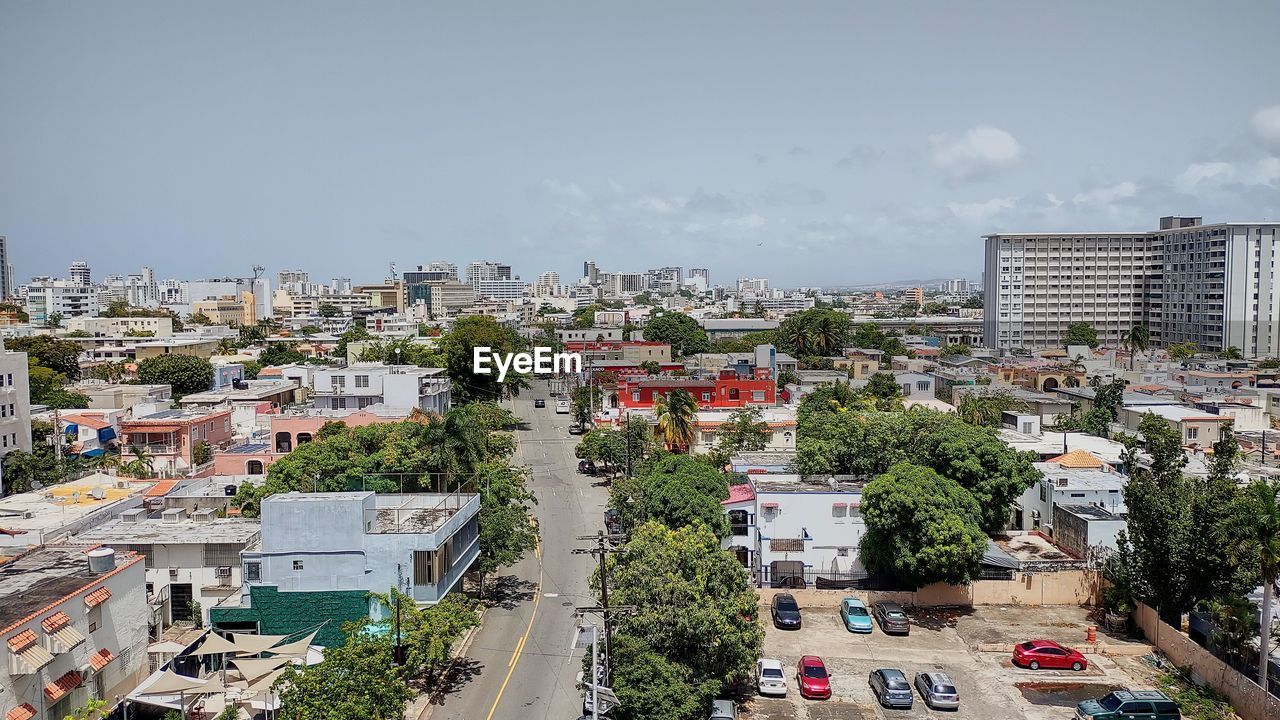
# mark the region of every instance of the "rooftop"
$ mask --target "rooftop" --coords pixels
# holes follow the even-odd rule
[[[87,552],[92,546],[62,545],[36,548],[0,563],[0,634],[6,631],[14,624],[102,579],[107,574],[96,574],[89,570]],[[117,553],[116,568],[120,569],[140,560],[141,556],[130,553]]]
[[[298,385],[294,380],[257,380],[249,381],[248,387],[242,388],[229,387],[211,391],[186,395],[180,400],[181,404],[216,404],[225,402],[248,401],[262,400],[281,393],[296,389]]]
[[[101,473],[97,473],[86,477],[34,491],[0,498],[0,527],[17,534],[12,536],[0,534],[0,546],[17,546],[40,545],[76,529],[97,513],[113,514],[138,503],[132,499],[147,490],[153,484],[145,481],[137,482]]]
[[[1177,405],[1143,406],[1136,407],[1131,406],[1126,402],[1122,409],[1134,412],[1153,413],[1165,419],[1176,422],[1200,420],[1209,421],[1231,421],[1230,417],[1210,413],[1200,409]]]
[[[1056,507],[1060,508],[1064,511],[1087,520],[1125,522],[1122,516],[1114,514],[1099,506],[1086,504],[1077,504],[1075,505],[1057,505]]]
[[[231,518],[217,518],[203,521],[187,519],[172,522],[161,519],[148,518],[138,522],[115,520],[76,535],[75,540],[82,543],[110,545],[165,544],[247,544],[260,533],[261,525],[258,520]]]
[[[803,476],[796,474],[755,474],[747,476],[757,495],[764,493],[842,493],[861,492],[866,482],[852,476]]]
[[[208,408],[194,407],[187,408],[168,409],[149,415],[124,421],[124,424],[152,423],[165,424],[180,422],[195,421],[212,416],[231,412],[230,408]]]
[[[1085,450],[1109,463],[1118,463],[1125,449],[1124,445],[1119,442],[1083,433],[1045,432],[1041,435],[1031,435],[1007,428],[997,430],[999,438],[1015,450],[1030,451],[1043,456],[1058,456],[1076,449]]]
[[[1063,468],[1051,463],[1034,463],[1034,466],[1044,474],[1045,480],[1052,482],[1055,488],[1062,490],[1088,490],[1101,491],[1120,490],[1124,488],[1126,484],[1125,476],[1116,473],[1093,469],[1079,469]]]
[[[996,545],[1020,562],[1043,561],[1052,561],[1073,562],[1074,558],[1060,550],[1048,540],[1036,533],[1019,533],[995,538]]]

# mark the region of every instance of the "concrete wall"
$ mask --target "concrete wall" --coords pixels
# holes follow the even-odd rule
[[[1280,717],[1280,699],[1268,693],[1249,678],[1230,667],[1176,629],[1160,620],[1157,611],[1142,604],[1137,604],[1136,621],[1146,637],[1178,667],[1190,668],[1195,677],[1203,678],[1204,682],[1226,696],[1235,710],[1243,720],[1268,720]]]
[[[819,590],[806,589],[800,590],[762,589],[758,591],[761,603],[767,606],[775,593],[784,592],[792,594],[801,607],[835,608],[844,597],[857,597],[865,602],[892,601],[919,607],[948,606],[1010,605],[1040,606],[1047,605],[1093,605],[1100,601],[1101,578],[1095,570],[1075,570],[1049,573],[1016,574],[1014,581],[980,580],[964,587],[939,583],[913,591]]]

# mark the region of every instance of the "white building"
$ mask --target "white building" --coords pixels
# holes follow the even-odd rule
[[[795,450],[797,423],[795,409],[788,407],[763,409],[761,419],[768,427],[768,435],[763,452],[791,452]],[[703,410],[696,413],[695,425],[697,430],[696,439],[690,451],[696,454],[703,454],[711,452],[719,441],[720,430],[723,425],[732,421],[737,410]]]
[[[166,338],[174,336],[173,319],[168,317],[78,317],[65,320],[62,327],[70,332],[86,332],[96,336],[124,336],[130,333],[140,333],[151,337]]]
[[[1153,346],[1195,341],[1202,350],[1219,351],[1234,345],[1247,357],[1280,355],[1280,291],[1274,273],[1280,262],[1280,223],[1221,223],[1202,226],[1200,217],[1161,217],[1159,231],[1139,232],[994,234],[985,236],[985,343],[994,348],[1057,346],[1070,323],[1083,321],[1096,329],[1102,345],[1119,346],[1122,333],[1138,323],[1149,328]]]
[[[765,278],[740,278],[737,282],[737,293],[741,296],[747,295],[756,296],[768,296],[770,287],[769,280]]]
[[[468,264],[465,269],[465,282],[474,286],[481,281],[512,280],[512,274],[510,265],[489,261],[476,261]]]
[[[0,458],[14,450],[32,451],[30,410],[30,394],[28,378],[29,367],[27,353],[6,350],[0,339]],[[0,470],[0,495],[3,495],[4,483],[3,474]]]
[[[316,370],[313,377],[314,408],[332,410],[358,410],[377,404],[407,410],[417,409],[442,415],[450,408],[451,383],[444,369],[368,362],[357,362],[345,368]]]
[[[498,300],[514,300],[522,298],[528,290],[528,284],[518,278],[514,279],[489,279],[477,280],[472,284],[477,297]]]
[[[1024,492],[1014,504],[1011,528],[1022,530],[1047,529],[1052,527],[1054,508],[1060,505],[1091,505],[1116,515],[1125,515],[1124,490],[1127,479],[1097,457],[1083,450],[1076,450],[1045,462],[1038,462],[1033,465],[1044,475],[1036,484]]]
[[[93,698],[111,701],[134,687],[147,672],[148,618],[143,557],[101,549],[90,552],[90,546],[59,545],[35,548],[0,563],[0,635],[4,640],[0,665],[0,709],[8,720],[61,720]]]
[[[50,317],[55,315],[65,318],[84,316],[97,316],[100,311],[98,288],[72,280],[58,280],[47,278],[39,278],[28,284],[26,290],[26,305],[32,326],[44,326]]]
[[[162,629],[177,621],[190,621],[196,603],[201,610],[203,622],[208,620],[208,609],[241,589],[240,552],[258,540],[261,524],[256,520],[236,518],[216,518],[213,508],[197,510],[188,516],[184,508],[165,509],[159,518],[148,518],[146,509],[138,508],[122,513],[119,519],[76,535],[75,542],[93,545],[106,545],[118,551],[134,551],[145,558],[148,601],[154,612],[151,624],[154,629]]]

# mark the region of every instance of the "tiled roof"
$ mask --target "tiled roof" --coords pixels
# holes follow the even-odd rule
[[[156,482],[143,493],[144,497],[152,498],[157,497],[162,497],[168,493],[177,484],[178,480],[173,479],[161,480]]]
[[[63,612],[59,611],[41,621],[41,625],[47,633],[52,633],[71,622],[70,617]]]
[[[109,599],[112,595],[109,589],[105,587],[101,587],[86,595],[84,599],[86,606],[91,607],[97,606]]]
[[[755,491],[749,483],[742,483],[729,486],[729,498],[721,502],[723,504],[730,504],[755,499]]]
[[[103,648],[89,656],[89,662],[95,671],[100,671],[108,665],[116,657],[109,649]]]
[[[8,638],[7,643],[11,651],[18,652],[24,648],[36,642],[39,638],[33,630],[27,629]]]
[[[24,703],[12,709],[6,713],[5,720],[30,720],[36,716],[37,712],[35,708],[30,703]]]
[[[1063,468],[1074,469],[1101,469],[1107,465],[1102,460],[1087,451],[1081,449],[1077,449],[1051,459],[1046,462],[1056,464]]]
[[[771,552],[800,552],[804,550],[804,539],[800,538],[776,538],[769,541]]]
[[[47,699],[51,702],[57,701],[68,693],[81,685],[82,681],[82,677],[79,672],[72,670],[64,674],[55,680],[45,685],[44,689],[44,693]]]
[[[80,425],[94,429],[99,430],[112,426],[111,424],[100,418],[82,415],[63,415],[60,419],[64,422],[72,424]]]

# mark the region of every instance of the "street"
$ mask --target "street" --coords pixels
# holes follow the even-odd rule
[[[525,428],[516,432],[517,448],[513,464],[531,467],[531,489],[539,501],[535,511],[541,531],[541,547],[493,580],[496,599],[484,616],[483,624],[457,666],[441,706],[431,708],[432,720],[513,720],[529,718],[578,718],[581,714],[581,693],[575,688],[583,652],[570,650],[575,624],[574,607],[596,604],[589,593],[588,580],[595,563],[591,555],[573,555],[571,550],[588,545],[576,538],[603,529],[602,511],[607,500],[607,488],[593,486],[591,478],[578,474],[573,452],[579,437],[568,435],[569,415],[556,414],[546,381],[534,381],[534,386],[511,404],[514,413],[525,421]],[[546,407],[534,409],[535,397],[547,400]]]

